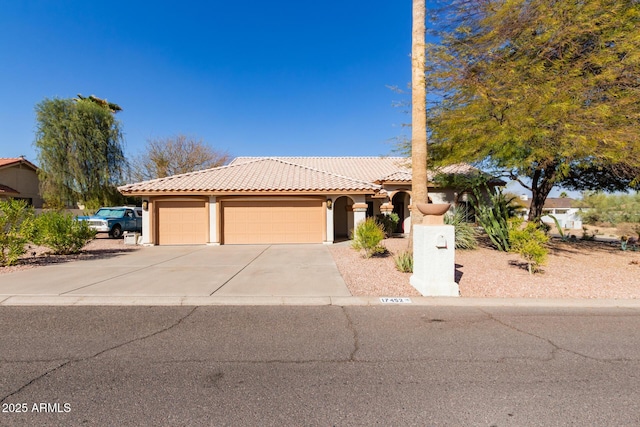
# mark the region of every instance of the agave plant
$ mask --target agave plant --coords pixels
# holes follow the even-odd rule
[[[503,193],[501,189],[494,193],[488,192],[489,196],[483,199],[478,188],[474,188],[474,208],[476,211],[477,220],[489,237],[491,241],[498,250],[507,252],[510,248],[508,219],[513,216],[513,207],[510,205],[514,198],[507,198]]]

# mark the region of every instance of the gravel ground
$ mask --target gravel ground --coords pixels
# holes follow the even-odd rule
[[[132,245],[124,245],[124,239],[111,239],[106,235],[100,235],[84,247],[81,253],[72,255],[52,255],[49,248],[39,246],[29,245],[26,252],[22,257],[17,265],[6,267],[0,267],[0,274],[30,269],[45,265],[68,262],[76,260],[101,258],[116,253],[138,250],[140,248]]]
[[[485,245],[474,251],[456,251],[456,276],[462,297],[535,298],[582,298],[633,299],[640,298],[640,252],[621,251],[618,244],[585,241],[567,242],[551,240],[549,258],[541,273],[530,275],[517,255],[498,252]],[[392,238],[384,241],[388,254],[365,259],[345,241],[328,247],[351,293],[358,296],[418,296],[419,294],[409,283],[410,274],[397,272],[392,255],[407,249],[408,239]],[[138,250],[140,247],[124,245],[123,239],[111,239],[101,235],[86,246],[80,254],[65,256],[48,255],[48,248],[30,247],[18,266],[0,267],[0,274],[34,268],[48,264],[103,257],[114,253]]]
[[[504,253],[484,246],[472,251],[456,250],[456,280],[459,284],[461,297],[519,298],[582,298],[635,299],[640,298],[640,252],[621,251],[618,244],[585,241],[567,242],[552,239],[548,261],[542,272],[531,276],[517,255]],[[344,279],[353,295],[372,296],[414,296],[419,294],[409,283],[410,274],[396,271],[392,255],[407,248],[408,239],[392,238],[382,242],[391,254],[381,257],[363,259],[358,252],[349,247],[349,242],[344,242],[331,246],[330,250]]]

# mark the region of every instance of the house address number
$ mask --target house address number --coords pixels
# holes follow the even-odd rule
[[[386,304],[408,304],[412,303],[411,299],[409,298],[389,297],[381,297],[380,299],[381,303]]]

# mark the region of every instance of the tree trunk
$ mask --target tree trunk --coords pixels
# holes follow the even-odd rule
[[[412,201],[411,206],[412,224],[421,224],[423,215],[416,209],[416,203],[427,203],[428,199],[427,178],[427,143],[426,120],[426,92],[425,69],[425,38],[426,28],[425,21],[426,9],[425,0],[413,0],[412,57],[412,137],[411,142],[412,164]]]
[[[549,194],[554,186],[555,177],[557,172],[557,166],[555,163],[546,166],[545,168],[536,169],[533,174],[531,187],[532,195],[531,204],[528,217],[528,221],[539,221],[542,216],[544,205]]]

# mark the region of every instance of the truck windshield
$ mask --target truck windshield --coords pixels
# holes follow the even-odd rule
[[[115,209],[101,208],[103,209],[99,209],[96,213],[95,216],[101,217],[114,218],[120,218],[124,217],[125,210],[121,209]]]

